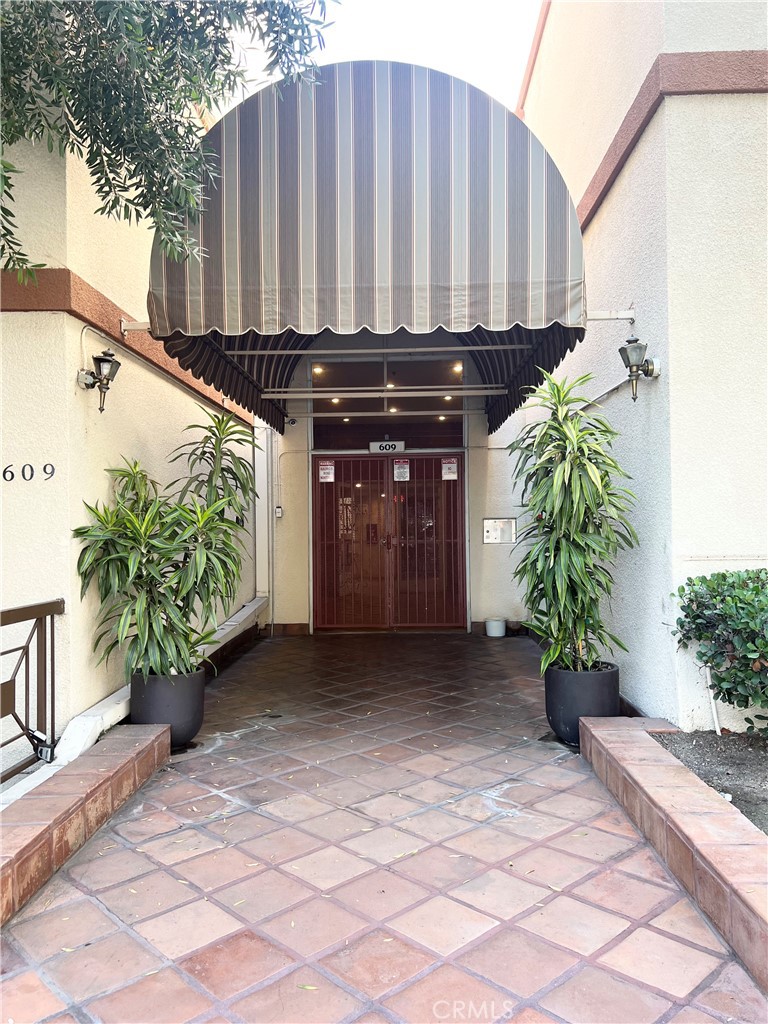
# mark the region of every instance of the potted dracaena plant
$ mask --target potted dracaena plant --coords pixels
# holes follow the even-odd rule
[[[255,445],[252,432],[228,414],[213,414],[204,410],[209,422],[185,428],[199,432],[196,438],[171,452],[168,462],[186,461],[187,474],[162,489],[137,462],[124,460],[124,467],[108,469],[114,489],[111,500],[86,506],[92,522],[73,531],[84,544],[77,563],[82,598],[94,582],[101,601],[94,650],[101,650],[100,663],[120,647],[131,689],[131,722],[171,725],[171,747],[178,748],[189,743],[203,725],[205,649],[214,636],[219,612],[228,610],[235,597],[241,576],[246,515],[256,495],[250,456]]]
[[[527,426],[509,448],[517,457],[514,475],[521,487],[530,520],[519,537],[527,546],[515,570],[515,578],[526,587],[525,601],[530,618],[525,625],[546,644],[540,666],[545,679],[546,714],[553,731],[562,741],[575,746],[579,743],[579,718],[585,716],[613,716],[619,714],[619,667],[605,660],[605,652],[625,645],[607,629],[601,614],[601,602],[612,595],[613,578],[610,570],[620,549],[634,547],[638,538],[627,517],[635,499],[631,492],[615,482],[627,476],[609,452],[617,433],[577,390],[593,378],[588,375],[558,382],[545,372],[542,386],[531,390],[532,403],[545,411],[546,417]]]

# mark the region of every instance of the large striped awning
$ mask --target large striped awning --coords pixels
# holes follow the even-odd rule
[[[484,384],[503,385],[507,393],[487,400],[488,428],[493,431],[524,401],[520,390],[539,381],[538,366],[551,370],[583,336],[586,317],[582,241],[575,209],[560,174],[544,148],[517,117],[482,91],[446,74],[407,64],[365,61],[320,67],[314,81],[269,86],[240,104],[211,129],[207,139],[219,161],[218,177],[207,193],[201,219],[193,230],[206,257],[175,264],[153,246],[148,303],[152,332],[180,363],[282,431],[285,414],[262,392],[288,386],[301,355],[325,328],[347,336],[365,328],[385,336],[400,328],[422,335],[444,327],[470,352]],[[296,358],[264,358],[257,353],[270,348],[296,348]],[[530,348],[509,348],[524,341]]]

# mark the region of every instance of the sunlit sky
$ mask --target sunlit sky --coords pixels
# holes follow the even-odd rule
[[[315,55],[318,64],[327,64],[340,61],[373,59],[401,61],[429,67],[463,79],[482,89],[511,109],[515,109],[541,6],[541,0],[383,0],[344,0],[340,4],[329,0],[327,8],[328,25],[324,31],[325,49]],[[264,80],[257,72],[248,92],[254,92]]]
[[[328,20],[333,22],[325,32],[326,49],[317,57],[320,64],[357,59],[378,59],[395,60],[427,66],[466,80],[487,92],[511,109],[515,108],[541,5],[541,0],[386,0],[345,0],[340,4],[328,3]]]

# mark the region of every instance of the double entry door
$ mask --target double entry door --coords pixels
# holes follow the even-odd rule
[[[401,454],[394,456],[313,456],[313,552],[314,628],[319,629],[385,629],[466,627],[466,608],[463,455]]]

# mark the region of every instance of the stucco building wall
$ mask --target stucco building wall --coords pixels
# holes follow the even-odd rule
[[[759,0],[710,0],[692,3],[688,0],[666,0],[658,5],[663,12],[664,52],[696,52],[765,49],[768,28],[764,3]]]
[[[765,172],[768,165],[767,100],[759,96],[676,97],[667,110],[667,182],[668,190],[670,327],[675,343],[671,351],[670,373],[674,381],[674,401],[671,407],[676,558],[696,572],[704,572],[711,560],[749,563],[763,555],[766,536],[768,434],[766,408],[766,202]]]
[[[15,201],[13,207],[18,236],[23,242],[31,261],[58,268],[66,266],[68,237],[67,232],[67,158],[62,159],[57,152],[49,152],[44,144],[19,142],[7,152],[7,158],[21,172],[13,177]]]
[[[136,320],[143,321],[147,319],[147,301],[149,259],[154,232],[147,219],[131,225],[111,217],[94,215],[99,203],[91,187],[88,169],[82,161],[69,157],[66,171],[67,265],[70,270],[97,286],[99,290]]]
[[[565,359],[556,373],[570,377],[587,370],[597,375],[592,387],[597,394],[625,375],[615,350],[632,329],[662,361],[662,378],[639,381],[639,398],[634,407],[625,388],[607,397],[603,409],[621,434],[614,451],[631,476],[638,503],[634,518],[641,546],[619,557],[610,623],[631,650],[617,655],[625,695],[648,714],[665,715],[685,728],[710,727],[711,713],[704,678],[690,655],[677,651],[672,631],[678,609],[672,593],[688,575],[766,564],[767,455],[766,362],[766,97],[751,92],[665,96],[584,232],[588,310],[635,307],[636,324],[590,323],[584,343]],[[578,204],[658,53],[765,49],[764,5],[748,3],[583,4],[554,2],[551,7],[525,104],[525,121],[552,154]],[[590,37],[591,56],[586,69],[567,58],[577,31]],[[744,716],[719,705],[722,721],[738,728]]]
[[[16,199],[14,209],[19,234],[32,261],[44,263],[48,267],[67,268],[90,283],[133,318],[144,321],[147,317],[146,299],[149,273],[149,262],[153,233],[147,221],[129,225],[124,221],[95,214],[100,202],[91,185],[89,172],[84,162],[69,154],[62,159],[57,152],[49,153],[44,145],[20,142],[9,151],[8,158],[22,171],[14,178]]]
[[[669,248],[670,377],[674,388],[670,411],[672,467],[673,572],[675,588],[689,576],[768,564],[768,381],[767,366],[768,282],[766,185],[768,104],[764,95],[676,97],[668,106],[667,161]],[[710,721],[708,700],[699,669],[690,657],[679,655],[676,663],[680,722],[699,725]],[[726,710],[720,716],[731,728],[744,717]]]
[[[180,476],[180,465],[167,466],[166,454],[191,437],[183,428],[204,418],[199,406],[214,406],[127,349],[65,312],[5,312],[0,319],[2,395],[2,466],[14,465],[15,478],[2,483],[2,568],[0,603],[3,609],[64,597],[67,611],[56,623],[57,729],[59,733],[69,719],[124,684],[123,667],[119,654],[100,667],[91,650],[99,599],[91,592],[81,604],[76,566],[80,545],[70,536],[73,528],[88,521],[82,501],[106,500],[110,487],[104,467],[120,465],[121,456],[138,459],[160,484]],[[83,165],[71,157],[62,159],[41,147],[19,145],[8,156],[25,172],[18,177],[16,212],[20,233],[33,260],[71,270],[136,319],[146,319],[146,296],[151,235],[149,230],[94,215],[98,202]],[[98,390],[84,391],[75,382],[79,368],[92,369],[92,356],[109,346],[123,365],[106,398],[105,413],[98,412]],[[236,608],[255,597],[254,539],[246,539],[247,550]],[[34,467],[33,480],[21,480],[22,465]],[[257,456],[260,480],[264,480],[265,455]],[[54,465],[54,476],[46,481],[43,465]],[[265,536],[263,514],[258,536]]]
[[[470,574],[469,602],[471,619],[476,622],[497,617],[520,621],[525,617],[522,599],[512,581],[516,550],[513,544],[484,544],[483,530],[485,518],[519,518],[522,511],[519,497],[515,495],[512,479],[514,459],[510,457],[508,447],[517,432],[511,420],[489,438],[484,416],[471,416],[468,420],[468,448],[467,453],[469,566]],[[524,413],[512,418],[516,424],[524,421]]]
[[[623,640],[629,652],[615,651],[625,696],[648,714],[676,718],[677,710],[674,688],[658,682],[674,677],[674,644],[668,626],[670,610],[668,598],[672,588],[671,551],[671,476],[668,410],[670,382],[666,373],[656,380],[641,382],[638,401],[632,404],[627,386],[608,394],[600,402],[602,412],[620,433],[612,452],[632,478],[626,483],[638,499],[631,517],[641,542],[637,548],[620,553],[615,572],[614,598],[606,611],[611,630]],[[607,309],[633,304],[643,315],[643,339],[649,341],[649,352],[668,365],[668,337],[665,251],[666,223],[666,193],[657,180],[660,171],[663,186],[664,148],[664,114],[661,110],[649,127],[585,239],[585,258],[588,271],[588,293],[592,309]],[[629,324],[611,321],[590,323],[584,340],[556,371],[557,378],[592,374],[593,378],[581,391],[593,400],[621,384],[627,375],[616,350],[630,332]],[[530,414],[524,409],[510,422],[509,430],[516,434]]]
[[[273,621],[280,624],[306,624],[310,622],[311,509],[309,483],[309,450],[306,418],[302,418],[294,425],[289,425],[284,436],[274,435],[273,484],[274,505],[283,508],[282,518],[274,519]],[[302,413],[306,411],[306,403],[293,402],[289,406],[290,410]]]

